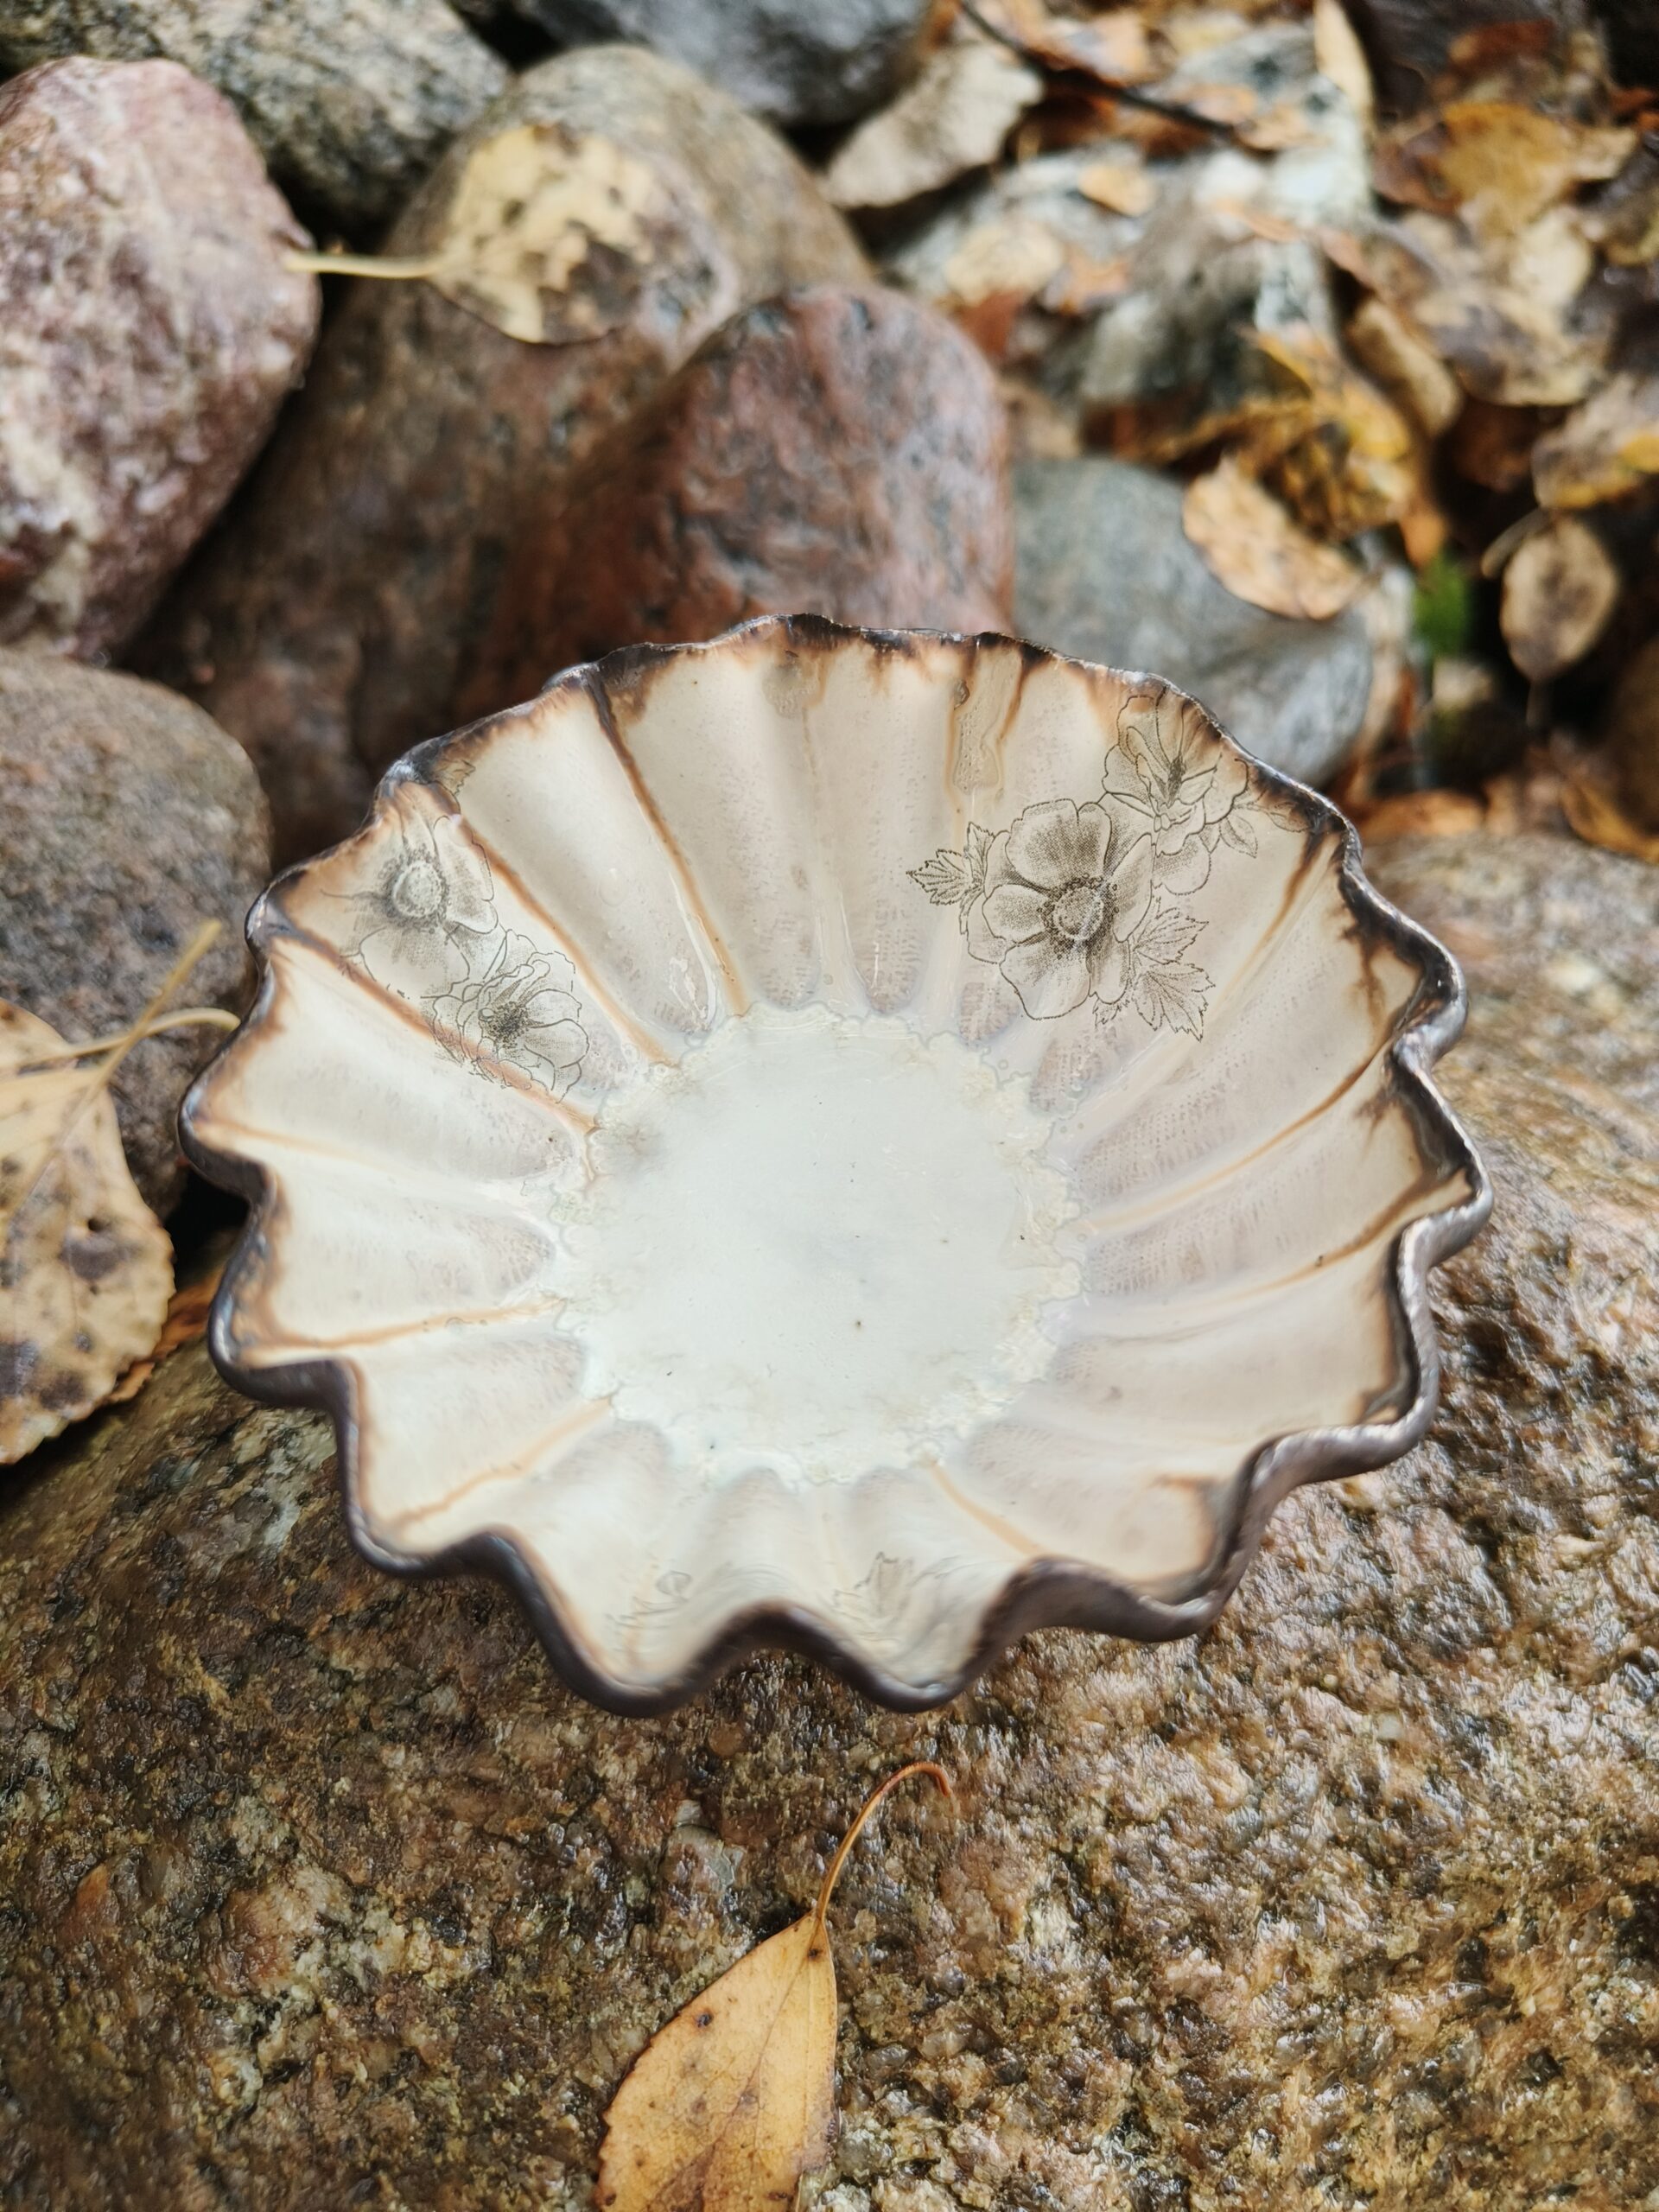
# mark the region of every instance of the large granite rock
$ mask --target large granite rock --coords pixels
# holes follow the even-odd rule
[[[0,651],[0,997],[22,1006],[73,1039],[110,1035],[137,1018],[200,923],[218,919],[221,931],[173,1003],[245,1010],[254,983],[243,922],[269,875],[269,816],[246,754],[198,708],[146,682],[37,654]],[[123,1062],[111,1087],[129,1164],[143,1198],[162,1216],[178,1200],[186,1178],[175,1128],[179,1105],[194,1073],[224,1040],[214,1029],[187,1027],[145,1039]]]
[[[1150,470],[1103,457],[1023,462],[1015,469],[1016,623],[1021,634],[1076,657],[1161,675],[1197,696],[1249,751],[1306,781],[1318,785],[1340,765],[1361,730],[1370,692],[1373,658],[1363,615],[1353,608],[1327,621],[1298,620],[1264,612],[1235,597],[1213,575],[1183,531],[1181,485]]]
[[[310,221],[367,240],[397,211],[453,137],[503,90],[506,67],[441,0],[9,0],[0,13],[0,64],[16,68],[75,53],[126,61],[156,57],[179,63],[230,98],[283,187]]]
[[[845,2004],[833,2212],[1306,2212],[1643,2206],[1659,2183],[1659,1316],[1653,1122],[1659,1107],[1659,873],[1561,840],[1474,836],[1379,854],[1379,880],[1459,945],[1475,985],[1471,1028],[1445,1081],[1487,1148],[1499,1191],[1493,1225],[1435,1284],[1448,1357],[1445,1404],[1429,1441],[1396,1471],[1301,1494],[1281,1511],[1237,1599],[1204,1638],[1150,1650],[1065,1632],[1035,1637],[948,1711],[905,1719],[878,1712],[803,1662],[758,1661],[677,1717],[645,1724],[606,1719],[560,1692],[507,1599],[477,1584],[395,1585],[348,1551],[319,1420],[240,1405],[187,1352],[132,1406],[54,1452],[0,1520],[0,2200],[31,2212],[296,2212],[321,2202],[469,2209],[587,2205],[601,2113],[629,2059],[667,2013],[810,1900],[835,1836],[869,1783],[906,1756],[937,1754],[957,1777],[961,1813],[895,1800],[846,1872],[833,1918]]]
[[[992,372],[969,339],[937,311],[879,287],[818,286],[759,305],[723,326],[642,416],[626,423],[573,493],[552,499],[504,588],[461,712],[469,720],[528,699],[558,670],[631,643],[699,641],[758,614],[813,612],[855,625],[974,632],[1009,626],[1014,556],[1007,419]]]
[[[147,671],[196,697],[252,753],[273,805],[279,859],[309,854],[356,826],[379,772],[411,745],[455,724],[474,650],[486,631],[497,589],[532,552],[522,537],[557,489],[719,325],[746,305],[798,283],[860,280],[866,264],[850,233],[786,145],[723,94],[651,52],[619,45],[585,49],[532,68],[455,146],[392,232],[388,251],[416,255],[445,237],[471,156],[511,133],[532,134],[570,196],[569,236],[593,241],[558,287],[563,321],[553,343],[525,343],[423,283],[360,283],[328,325],[306,386],[252,481],[167,606],[138,658]]]
[[[125,645],[254,459],[312,349],[320,306],[316,281],[285,268],[285,255],[307,243],[226,100],[172,62],[119,63],[76,57],[29,71],[0,88],[0,641],[99,658]]]

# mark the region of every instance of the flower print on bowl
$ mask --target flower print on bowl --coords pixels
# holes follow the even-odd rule
[[[1208,881],[1212,856],[1222,838],[1248,855],[1255,851],[1255,830],[1239,810],[1241,800],[1248,806],[1249,774],[1243,756],[1225,751],[1192,702],[1163,686],[1136,691],[1118,712],[1117,742],[1106,757],[1104,790],[1147,820],[1154,842],[1154,878],[1160,888],[1179,894],[1196,893]]]
[[[976,957],[995,958],[1030,1015],[1050,1019],[1071,1012],[1092,996],[1103,1009],[1115,1007],[1126,994],[1131,969],[1128,944],[1147,917],[1152,897],[1154,847],[1144,824],[1122,807],[1061,798],[1031,806],[987,848],[982,893],[976,901],[969,933],[995,947]]]
[[[575,976],[568,959],[538,951],[526,937],[504,929],[495,939],[480,939],[480,963],[462,982],[429,1001],[429,1014],[440,1036],[452,1052],[472,1058],[486,1074],[505,1064],[518,1068],[561,1098],[577,1080],[588,1043],[574,989]]]
[[[397,833],[369,887],[350,896],[359,925],[344,949],[347,957],[359,959],[375,981],[405,995],[418,995],[466,976],[468,967],[467,940],[485,938],[497,928],[493,882],[487,862],[454,817],[407,804],[399,810]]]

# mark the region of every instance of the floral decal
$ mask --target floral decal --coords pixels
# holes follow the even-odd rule
[[[1108,1023],[1128,1003],[1147,1025],[1200,1034],[1213,981],[1185,957],[1207,923],[1177,903],[1204,887],[1221,842],[1249,855],[1257,850],[1246,762],[1224,747],[1192,703],[1165,690],[1147,688],[1133,694],[1119,712],[1116,741],[1105,754],[1101,796],[1081,804],[1063,798],[1034,804],[999,832],[970,823],[962,851],[943,849],[910,875],[937,906],[956,905],[970,955],[999,968],[1029,1016],[1056,1020],[1092,1001],[1096,1020]]]
[[[574,971],[563,956],[540,954],[526,937],[502,930],[486,966],[474,969],[464,981],[431,1001],[429,1010],[438,1033],[456,1056],[474,1057],[487,1074],[493,1063],[512,1063],[562,1096],[577,1079],[588,1040],[580,1021],[580,1004],[573,994]]]
[[[425,813],[406,801],[392,817],[387,856],[368,889],[348,895],[359,927],[343,951],[347,961],[359,963],[378,985],[420,1006],[438,1043],[490,1079],[504,1083],[509,1066],[561,1098],[578,1078],[588,1042],[575,989],[575,971],[563,953],[540,950],[528,937],[504,927],[498,916],[489,864],[454,815]]]

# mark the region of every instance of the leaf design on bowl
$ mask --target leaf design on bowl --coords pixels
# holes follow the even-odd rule
[[[1463,1018],[1454,963],[1364,883],[1353,835],[1330,805],[1248,759],[1181,693],[1002,639],[847,631],[813,618],[764,619],[703,646],[632,651],[559,677],[533,702],[421,748],[391,772],[360,834],[273,886],[250,925],[265,974],[256,1013],[187,1101],[186,1140],[200,1165],[258,1204],[213,1319],[214,1356],[245,1389],[334,1414],[355,1539],[390,1568],[474,1564],[513,1580],[557,1662],[583,1692],[626,1711],[671,1705],[759,1641],[810,1648],[891,1703],[943,1700],[1024,1628],[1063,1621],[1153,1637],[1201,1627],[1238,1580],[1273,1505],[1295,1482],[1382,1464],[1423,1433],[1436,1382],[1425,1271],[1478,1228],[1490,1198],[1479,1163],[1424,1073]]]

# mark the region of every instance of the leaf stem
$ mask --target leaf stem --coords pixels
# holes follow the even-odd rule
[[[438,256],[374,256],[341,252],[292,251],[283,255],[283,268],[293,273],[333,274],[363,276],[389,281],[402,281],[425,278],[437,272],[442,264]]]
[[[813,1914],[813,1942],[822,1934],[827,1910],[842,1868],[863,1827],[887,1795],[896,1787],[914,1776],[930,1776],[947,1799],[955,1800],[949,1777],[940,1765],[929,1760],[909,1763],[892,1774],[868,1796],[840,1843],[827,1869]]]
[[[181,1009],[139,1022],[137,1042],[178,1027],[203,1026],[233,1031],[241,1026],[241,1017],[215,1006]],[[102,1039],[75,1042],[66,1041],[21,1064],[19,1073],[49,1065],[95,1057],[123,1045],[133,1033],[125,1029]]]

